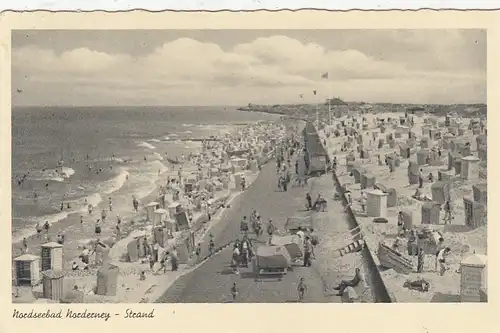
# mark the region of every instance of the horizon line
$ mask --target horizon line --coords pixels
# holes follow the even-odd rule
[[[11,108],[100,108],[119,108],[136,107],[151,108],[155,107],[159,108],[172,107],[218,107],[245,108],[249,107],[249,104],[255,106],[272,106],[279,105],[283,106],[302,105],[327,105],[323,102],[321,103],[251,103],[235,105],[11,105]],[[343,101],[348,104],[367,104],[378,105],[382,104],[397,105],[418,105],[441,106],[466,105],[483,105],[487,106],[487,102],[447,103],[420,103],[398,102],[375,102],[353,101]]]

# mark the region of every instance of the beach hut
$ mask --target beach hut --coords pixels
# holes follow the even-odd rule
[[[59,300],[63,297],[64,287],[64,277],[65,273],[61,270],[54,270],[50,269],[50,270],[41,271],[42,277],[43,293],[43,297],[54,300]]]
[[[177,251],[178,261],[179,263],[184,264],[188,262],[191,256],[195,249],[195,245],[194,232],[190,231],[181,234],[181,235],[174,243]]]
[[[479,177],[479,165],[480,159],[474,156],[466,156],[461,159],[461,161],[460,178],[461,178],[465,180],[477,180]]]
[[[158,225],[162,225],[168,216],[169,212],[168,210],[160,208],[154,211],[153,226],[153,228]]]
[[[190,222],[186,212],[179,212],[179,213],[175,215],[176,226],[176,230],[178,231],[187,230],[190,228]]]
[[[131,262],[137,262],[139,259],[139,248],[140,246],[138,238],[133,238],[127,245],[127,251],[128,261]]]
[[[352,173],[356,184],[361,182],[361,174],[365,173],[366,171],[367,170],[362,167],[358,166],[354,168],[353,167]]]
[[[63,245],[56,242],[49,242],[41,245],[41,271],[54,270],[63,270]]]
[[[24,254],[14,259],[15,273],[14,275],[15,285],[29,285],[34,286],[39,284],[41,279],[40,274],[40,257],[30,254]]]
[[[360,187],[361,189],[365,189],[374,187],[376,179],[374,175],[371,173],[363,173],[360,178]]]
[[[182,207],[180,203],[178,202],[172,202],[168,207],[168,214],[170,219],[175,219],[175,216],[181,211]]]
[[[367,203],[366,212],[367,216],[372,217],[387,217],[387,193],[383,192],[378,189],[372,189],[374,190],[369,190],[365,192],[367,195]]]
[[[400,154],[402,157],[407,159],[410,158],[411,154],[410,147],[407,145],[400,145]]]
[[[473,193],[473,197],[474,201],[479,202],[485,204],[487,204],[487,184],[476,184],[472,186]]]
[[[397,205],[397,193],[395,189],[393,188],[388,188],[382,184],[378,183],[375,183],[374,188],[377,189],[381,190],[382,192],[387,193],[387,208],[394,207]]]
[[[418,151],[417,152],[417,162],[419,166],[421,166],[427,164],[427,160],[430,152],[429,153],[429,149],[428,149],[423,148]]]
[[[482,302],[481,291],[487,288],[487,256],[483,255],[473,254],[463,259],[460,264],[461,284],[461,302]]]
[[[464,204],[465,222],[466,225],[475,228],[485,224],[487,220],[487,216],[486,205],[480,202],[475,201],[471,198],[464,197],[463,200]]]
[[[448,182],[439,181],[432,184],[431,187],[432,200],[442,205],[443,204],[450,198],[450,194],[451,186],[449,182]]]
[[[97,281],[96,294],[99,295],[111,296],[115,296],[117,291],[118,278],[119,274],[119,267],[111,263],[107,263],[107,264],[100,268],[97,273]]]
[[[427,202],[422,205],[421,210],[421,224],[439,224],[440,210],[440,204],[436,202]]]
[[[146,205],[147,219],[149,221],[153,221],[154,211],[159,208],[160,204],[158,202],[152,201],[154,202],[151,202]]]

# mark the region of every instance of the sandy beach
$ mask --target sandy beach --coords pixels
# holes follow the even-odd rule
[[[478,160],[478,168],[474,180],[460,178],[460,170],[457,177],[454,167],[447,168],[449,155],[457,151],[454,147],[442,145],[443,139],[432,140],[439,149],[441,155],[430,164],[423,162],[420,167],[426,178],[420,190],[424,199],[418,200],[413,197],[418,186],[408,183],[408,163],[415,163],[417,147],[412,149],[414,155],[409,159],[401,156],[399,148],[407,143],[407,127],[399,125],[386,125],[382,134],[376,123],[377,118],[391,118],[399,122],[402,113],[386,113],[368,114],[357,115],[358,122],[363,117],[368,125],[363,128],[359,145],[355,144],[345,151],[341,151],[342,145],[347,141],[345,136],[334,136],[333,130],[324,129],[321,134],[331,155],[338,159],[337,174],[340,182],[349,193],[352,199],[352,209],[358,222],[362,227],[365,241],[378,267],[384,283],[387,287],[394,301],[399,302],[459,302],[462,288],[460,268],[465,259],[477,254],[486,257],[487,251],[487,229],[486,215],[479,217],[475,225],[467,225],[464,206],[464,198],[473,198],[473,186],[486,186],[486,160]],[[453,212],[453,219],[449,225],[442,222],[446,212],[441,209],[436,221],[426,225],[433,233],[443,238],[446,247],[450,247],[451,251],[447,258],[448,269],[442,277],[435,269],[435,253],[427,252],[424,257],[422,270],[417,272],[417,258],[406,254],[406,236],[398,236],[398,211],[410,212],[412,224],[415,228],[423,228],[427,217],[422,215],[424,204],[440,198],[433,184],[439,181],[450,182],[451,186],[449,195]],[[359,173],[375,178],[375,183],[387,189],[394,189],[396,197],[394,204],[387,208],[386,223],[374,223],[372,217],[368,217],[362,206],[362,193],[372,191],[373,185],[363,188],[361,182],[353,174]],[[410,272],[402,273],[397,269],[382,267],[379,255],[379,242],[392,247],[396,237],[400,243],[399,249],[411,264]],[[409,115],[415,119],[410,131],[416,134],[415,142],[428,145],[426,128],[436,128],[444,133],[457,130],[443,127],[444,118],[426,114]],[[460,136],[451,135],[451,139],[457,146],[469,142],[471,146],[470,151],[461,156],[476,156],[481,149],[476,142],[479,133],[473,134],[469,126],[470,119],[465,118],[460,125],[454,125],[463,129]],[[430,286],[428,291],[422,292],[405,287],[405,282],[425,280]],[[384,162],[384,156],[395,154],[401,162],[392,173]],[[379,139],[385,140],[388,135],[395,137],[395,143],[390,144],[386,141],[381,147],[377,147]],[[346,156],[357,156],[353,165],[348,172]],[[438,172],[450,175],[452,181],[438,178]],[[366,157],[360,159],[360,148],[356,149],[357,145],[363,147]],[[428,174],[433,174],[436,180],[430,182],[427,178]],[[343,117],[341,121],[350,122],[351,118]],[[375,141],[372,136],[375,131],[376,135]],[[486,289],[486,281],[481,284]]]
[[[179,177],[179,165],[169,165],[169,169],[165,168],[156,183],[157,187],[149,196],[142,198],[138,212],[134,213],[132,207],[132,199],[130,199],[130,214],[121,214],[120,237],[116,238],[116,215],[108,211],[108,221],[101,223],[102,232],[99,236],[100,241],[111,245],[104,257],[105,262],[112,262],[120,271],[117,291],[115,295],[95,295],[96,274],[102,266],[93,262],[98,258],[93,256],[88,270],[71,270],[73,263],[82,264],[79,257],[83,247],[95,243],[94,223],[89,222],[81,223],[78,214],[66,223],[59,223],[52,225],[47,236],[44,230],[41,237],[34,236],[27,239],[28,253],[40,253],[40,245],[49,241],[55,241],[61,232],[68,236],[63,249],[64,290],[70,290],[76,285],[83,294],[85,302],[144,302],[153,301],[180,275],[184,274],[198,264],[192,257],[186,264],[181,264],[179,270],[168,274],[147,274],[147,281],[139,281],[140,272],[151,272],[144,258],[136,262],[127,262],[127,245],[138,237],[151,238],[152,232],[151,218],[147,219],[146,208],[147,204],[153,201],[161,202],[161,196],[168,181]],[[231,175],[226,186],[220,183],[220,187],[211,194],[213,205],[209,207],[211,218],[209,222],[207,209],[196,208],[193,203],[189,203],[183,189],[175,186],[165,194],[166,204],[174,202],[175,191],[179,191],[180,200],[192,217],[191,228],[195,244],[200,243],[212,227],[217,224],[226,209],[220,205],[230,207],[233,200],[241,193],[240,184],[235,182]],[[249,162],[237,167],[239,171],[229,164],[229,170],[239,174],[245,178],[247,188],[251,186],[259,172],[258,164],[267,162],[272,151],[268,148],[265,152],[259,151],[259,162],[255,157]],[[37,301],[41,294],[41,285],[32,290],[21,287],[13,289],[13,302],[30,302]],[[238,128],[238,135],[263,131],[262,139],[266,141],[267,125],[260,124],[251,126]],[[182,171],[183,177],[191,177],[198,171],[195,164],[184,163]],[[85,220],[95,220],[100,217],[101,209],[106,208],[106,202],[96,207],[90,217],[85,216]],[[22,244],[16,243],[13,247],[13,254],[17,256],[23,251]],[[263,148],[266,142],[263,141],[251,148],[253,152]],[[186,232],[173,232],[173,245],[177,237],[182,237]],[[226,149],[234,149],[230,140],[225,138]],[[205,171],[209,177],[211,172],[215,172],[213,168]],[[195,249],[190,249],[188,255],[192,256]],[[225,161],[234,162],[227,155]],[[183,184],[188,180],[182,179]],[[220,169],[216,173],[220,175]]]

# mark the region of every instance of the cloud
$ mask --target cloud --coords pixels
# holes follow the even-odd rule
[[[317,90],[322,98],[331,93],[350,100],[435,103],[472,102],[485,101],[486,69],[480,66],[484,61],[470,52],[460,50],[468,48],[458,34],[450,34],[450,38],[441,43],[436,43],[425,34],[398,32],[386,35],[386,39],[398,40],[403,50],[412,50],[419,58],[413,60],[409,55],[397,57],[398,49],[393,50],[392,57],[381,58],[353,48],[331,50],[314,43],[304,43],[286,36],[280,35],[256,39],[251,42],[239,44],[225,50],[215,43],[206,43],[188,38],[181,38],[164,44],[148,54],[136,57],[126,54],[111,54],[82,47],[57,53],[52,50],[29,46],[13,49],[12,62],[13,90],[18,87],[24,90],[22,94],[13,93],[13,104],[127,104],[161,104],[174,105],[213,104],[280,103],[298,102],[299,94],[306,94],[306,99],[315,100],[310,91]],[[320,74],[329,71],[330,80],[321,80]],[[448,58],[454,51],[456,56]]]

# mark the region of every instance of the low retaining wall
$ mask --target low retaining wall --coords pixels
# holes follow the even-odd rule
[[[377,266],[373,258],[372,252],[365,243],[362,252],[366,269],[369,281],[368,281],[374,298],[376,303],[389,303],[393,302],[387,288],[384,283]],[[359,227],[359,224],[352,210],[348,205],[348,202],[336,173],[332,169],[332,175],[337,191],[342,196],[342,202],[346,210],[348,217],[349,228],[352,229]],[[306,141],[305,135],[312,133],[311,129],[308,134],[306,131],[303,136]],[[358,235],[356,240],[362,237]],[[353,232],[353,234],[357,232]]]
[[[373,257],[372,252],[366,244],[363,248],[362,253],[365,260],[368,270],[367,274],[369,278],[369,282],[375,301],[381,303],[390,303],[394,301],[390,296],[387,288],[384,283]],[[332,172],[332,176],[335,183],[337,192],[341,195],[343,206],[347,207],[346,212],[348,216],[349,226],[352,229],[359,227],[359,224],[352,210],[348,205],[348,202],[343,190],[342,186],[335,172]],[[360,238],[359,234],[356,238]]]

